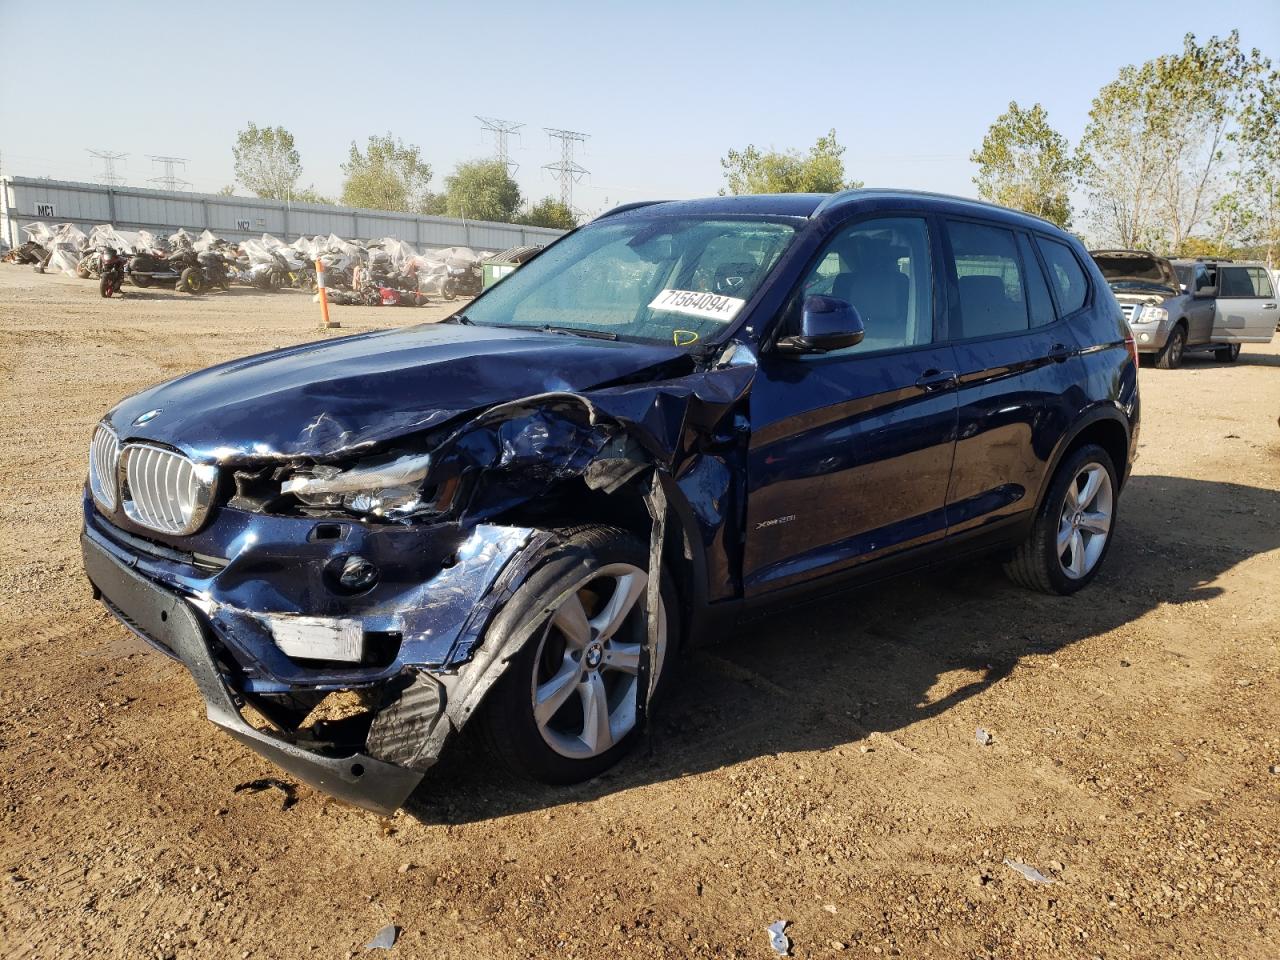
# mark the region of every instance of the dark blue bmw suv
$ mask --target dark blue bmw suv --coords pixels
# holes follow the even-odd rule
[[[477,723],[497,756],[518,772],[551,783],[582,781],[614,763],[635,739],[653,699],[675,672],[680,646],[723,629],[744,614],[965,555],[998,551],[1015,582],[1066,595],[1090,582],[1105,558],[1138,439],[1137,353],[1118,304],[1081,244],[1047,221],[970,200],[910,192],[859,190],[832,195],[782,195],[626,205],[569,234],[444,322],[295,346],[186,375],[123,401],[102,419],[91,440],[81,546],[94,593],[133,631],[189,668],[214,722],[307,782],[368,809],[389,812],[405,801],[455,730]]]

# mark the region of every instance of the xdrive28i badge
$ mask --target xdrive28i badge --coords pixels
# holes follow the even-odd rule
[[[159,415],[161,409],[153,409],[143,413],[132,421],[132,425],[136,426],[140,426],[149,422]]]

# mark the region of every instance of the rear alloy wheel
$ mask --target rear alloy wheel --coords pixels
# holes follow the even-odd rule
[[[561,784],[587,780],[615,764],[636,737],[640,658],[646,631],[647,552],[631,535],[608,527],[587,527],[574,532],[555,549],[499,615],[486,642],[499,642],[549,607],[551,615],[513,660],[491,693],[482,718],[491,749],[514,773],[546,783]],[[675,598],[665,576],[650,687],[655,696],[667,680],[673,658],[675,621],[667,613]]]
[[[1156,355],[1156,367],[1160,369],[1177,369],[1181,364],[1186,343],[1186,330],[1181,326],[1176,326],[1170,335],[1165,347]]]
[[[1233,363],[1238,359],[1241,349],[1241,345],[1237,343],[1222,347],[1216,348],[1214,352],[1214,357],[1216,361],[1226,363]]]
[[[1075,451],[1060,465],[1028,539],[1018,546],[1005,566],[1006,574],[1016,583],[1042,592],[1065,595],[1076,592],[1094,578],[1109,548],[1116,518],[1117,498],[1116,471],[1110,457],[1102,447],[1090,444]]]

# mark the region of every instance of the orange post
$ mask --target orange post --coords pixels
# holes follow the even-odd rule
[[[321,306],[322,318],[322,324],[324,328],[340,328],[340,321],[331,321],[328,308],[324,262],[318,258],[315,263],[319,301]]]

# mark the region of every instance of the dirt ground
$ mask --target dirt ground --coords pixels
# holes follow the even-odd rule
[[[116,399],[193,367],[316,337],[318,308],[304,294],[235,292],[196,299],[154,290],[103,303],[93,284],[1,265],[0,286],[0,956],[28,958],[325,958],[354,956],[387,923],[402,929],[393,957],[772,957],[766,926],[785,918],[795,957],[1275,957],[1280,946],[1280,346],[1246,349],[1235,367],[1192,358],[1181,371],[1142,370],[1142,447],[1105,571],[1086,592],[1067,600],[1017,590],[990,564],[936,573],[773,618],[694,654],[644,750],[602,779],[567,791],[533,788],[498,777],[468,738],[460,738],[403,812],[384,821],[297,785],[295,804],[280,789],[238,790],[236,786],[281,773],[210,724],[184,670],[147,650],[93,602],[80,568],[76,519],[90,429]],[[444,309],[333,308],[344,333],[442,316]],[[1034,865],[1052,884],[1028,881],[1004,861]]]

